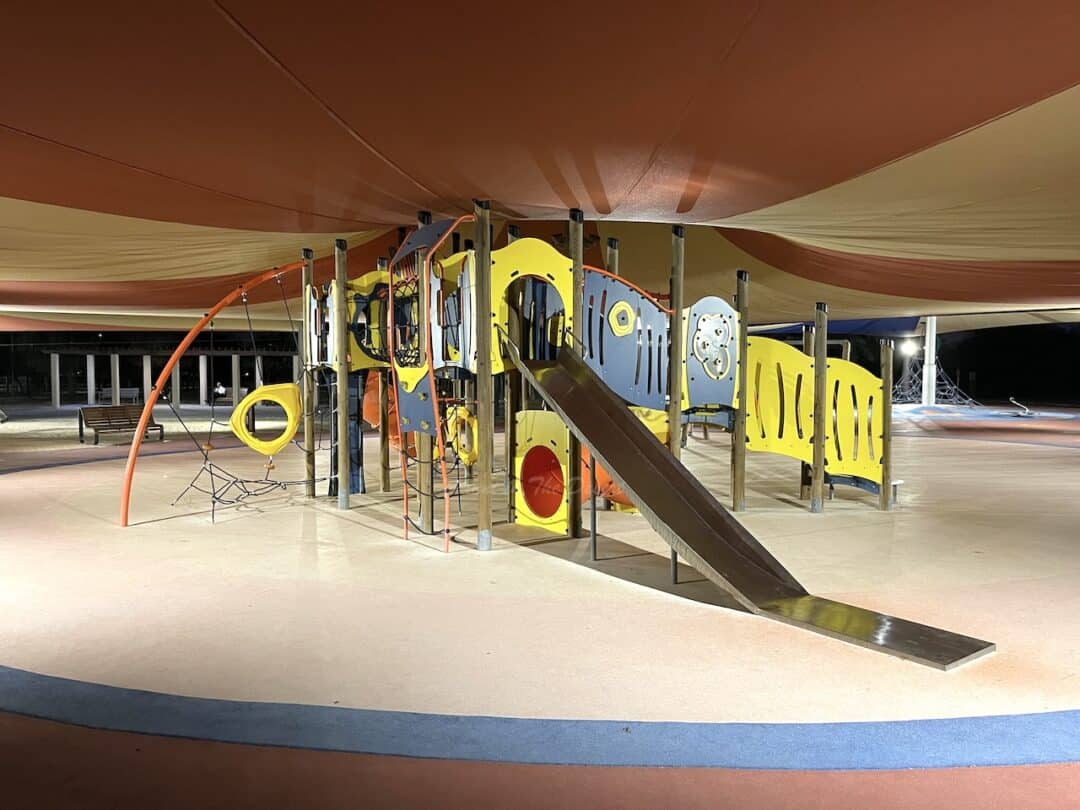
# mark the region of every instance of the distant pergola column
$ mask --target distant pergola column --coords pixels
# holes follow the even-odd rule
[[[936,316],[926,316],[925,322],[924,363],[923,372],[922,405],[931,406],[936,404],[937,370],[936,341]]]
[[[209,401],[208,374],[208,357],[205,355],[198,355],[199,382],[199,405],[207,405]]]
[[[96,405],[96,370],[95,355],[89,353],[86,357],[86,375],[87,397],[87,405]]]
[[[178,409],[181,404],[181,379],[180,368],[184,358],[181,358],[175,365],[171,374],[171,401]]]
[[[240,401],[241,397],[240,357],[236,354],[231,354],[231,374],[232,400],[231,404],[235,406]]]
[[[151,359],[151,355],[142,355],[142,376],[143,402],[149,402],[153,386]]]
[[[119,354],[114,353],[110,355],[110,373],[111,405],[119,405],[121,400],[120,387],[120,365]]]
[[[54,408],[59,408],[61,404],[60,377],[60,355],[57,353],[50,353],[50,385],[52,404]]]

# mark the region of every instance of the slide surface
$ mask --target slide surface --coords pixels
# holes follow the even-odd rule
[[[567,344],[562,346],[555,361],[522,360],[513,344],[503,343],[514,362],[540,395],[605,467],[654,528],[686,562],[731,595],[750,612],[941,669],[950,669],[994,650],[992,643],[810,595],[796,579],[710,494]]]

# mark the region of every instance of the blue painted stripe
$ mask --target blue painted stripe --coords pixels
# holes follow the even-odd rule
[[[701,767],[790,770],[891,769],[1018,765],[1080,761],[1080,711],[909,721],[833,723],[713,723],[557,720],[448,715],[195,698],[107,686],[0,667],[0,710],[96,728],[226,742],[426,758],[571,765]]]

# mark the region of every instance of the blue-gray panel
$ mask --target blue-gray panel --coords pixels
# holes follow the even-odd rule
[[[719,406],[732,407],[736,383],[735,376],[738,358],[737,315],[729,303],[720,297],[708,296],[691,305],[687,321],[687,344],[685,348],[688,390],[687,395],[690,407]]]
[[[583,339],[585,360],[589,367],[619,396],[631,404],[661,410],[666,407],[669,319],[667,314],[653,301],[618,279],[586,269],[585,274]],[[629,328],[629,333],[621,336],[614,331],[612,317],[623,328]],[[612,315],[612,309],[618,306],[618,310]],[[620,306],[623,301],[630,309]]]
[[[435,415],[435,401],[430,377],[425,376],[416,386],[412,392],[406,392],[400,384],[397,385],[399,426],[402,432],[416,432],[428,434],[433,436],[437,435],[438,421]]]
[[[398,249],[391,261],[391,268],[398,264],[401,260],[410,255],[415,251],[421,249],[429,249],[434,245],[452,228],[456,221],[455,219],[445,219],[417,229],[410,234]]]

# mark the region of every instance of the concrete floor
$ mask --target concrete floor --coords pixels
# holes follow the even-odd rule
[[[750,456],[748,528],[814,593],[997,642],[998,653],[946,674],[711,604],[715,590],[691,581],[668,593],[644,586],[667,578],[666,548],[639,515],[600,513],[602,565],[584,565],[586,542],[522,543],[504,529],[493,553],[474,552],[466,529],[450,555],[437,550],[438,542],[403,542],[398,494],[354,497],[351,511],[340,513],[325,496],[309,503],[298,487],[210,517],[202,495],[169,505],[199,467],[196,453],[150,456],[139,461],[130,529],[117,527],[122,460],[0,475],[0,665],[81,680],[182,695],[454,714],[546,718],[768,722],[882,720],[1039,712],[1080,707],[1080,547],[1076,544],[1080,487],[1075,449],[901,436],[895,441],[896,477],[904,479],[899,511],[879,514],[870,496],[842,489],[823,515],[810,515],[797,499],[798,463],[785,458]],[[684,460],[723,501],[727,500],[727,437],[691,440]],[[261,478],[263,460],[244,448],[217,450],[217,462],[239,475]],[[301,455],[293,449],[278,459],[277,478],[300,479]],[[471,498],[465,497],[462,525],[471,522]],[[369,443],[369,470],[377,463]]]

